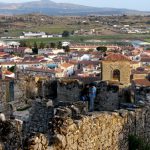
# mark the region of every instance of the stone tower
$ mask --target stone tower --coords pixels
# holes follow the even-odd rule
[[[108,56],[102,61],[102,80],[107,81],[115,81],[119,82],[124,85],[125,85],[125,86],[130,84],[131,69],[130,66],[130,59],[127,57],[123,55],[119,54],[112,54]]]

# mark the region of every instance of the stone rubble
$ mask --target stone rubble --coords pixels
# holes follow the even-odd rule
[[[95,112],[91,113],[86,111],[87,105],[82,102],[70,103],[62,103],[54,107],[51,100],[37,100],[33,105],[29,122],[23,123],[23,126],[14,120],[7,121],[0,121],[0,135],[4,135],[0,137],[0,150],[8,150],[4,147],[9,147],[10,150],[74,150],[128,150],[128,136],[131,134],[138,136],[142,138],[147,142],[150,142],[150,130],[149,126],[150,122],[150,104],[142,108],[134,109],[122,109],[108,112],[108,111]]]

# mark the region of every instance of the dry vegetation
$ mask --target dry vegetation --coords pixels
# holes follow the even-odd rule
[[[144,28],[150,25],[150,17],[148,16],[143,17],[143,16],[92,16],[83,17],[75,16],[66,16],[60,17],[62,16],[49,16],[37,14],[31,14],[27,15],[9,16],[0,16],[0,36],[4,36],[7,35],[12,36],[16,36],[20,35],[24,31],[35,31],[33,32],[43,31],[49,33],[49,34],[54,33],[61,33],[65,30],[74,31],[74,30],[85,29],[87,30],[95,28],[96,29],[103,35],[112,35],[116,33],[117,32],[112,30],[112,26],[115,24],[120,25],[124,25],[128,24],[132,26],[137,27],[142,26],[140,27]]]

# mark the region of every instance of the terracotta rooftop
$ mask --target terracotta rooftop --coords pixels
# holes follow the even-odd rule
[[[2,73],[9,75],[13,74],[14,73],[7,70],[6,70]]]
[[[81,60],[83,61],[79,61],[78,63],[84,65],[88,65],[86,66],[91,65],[95,65],[95,66],[100,64],[100,61],[94,61],[88,60],[90,61],[86,60]]]
[[[73,66],[73,64],[68,63],[64,63],[60,65],[60,67],[67,68]]]
[[[141,60],[141,62],[150,62],[150,57],[142,57]]]
[[[50,73],[55,73],[55,70],[44,68],[39,68],[33,67],[30,67],[26,68],[26,71],[41,72]]]
[[[111,54],[104,58],[106,59],[103,60],[110,61],[130,61],[130,59],[126,56],[121,54],[115,53],[113,54]]]
[[[132,61],[131,64],[139,64],[141,62],[136,61]]]
[[[134,70],[133,69],[132,74],[148,74],[150,72],[147,70],[140,71],[138,70]]]
[[[132,82],[136,83],[134,84],[138,86],[142,86],[149,87],[150,85],[150,81],[146,79],[137,79]]]

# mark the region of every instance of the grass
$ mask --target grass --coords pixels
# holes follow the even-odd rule
[[[120,34],[118,35],[108,35],[96,36],[90,35],[92,36],[72,36],[65,38],[44,38],[30,39],[26,39],[25,41],[33,43],[36,41],[38,43],[42,42],[47,44],[51,42],[66,41],[66,40],[68,41],[81,43],[85,43],[87,41],[85,40],[90,40],[94,39],[99,40],[123,40],[127,39],[136,40],[134,39],[144,40],[149,38],[149,42],[150,40],[150,35],[136,34]]]
[[[9,32],[7,34],[10,36],[21,36],[22,34],[22,32],[30,32],[28,31],[33,32],[45,32],[49,34],[62,34],[64,30],[67,30],[71,32],[78,29],[79,27],[75,25],[69,25],[61,24],[57,25],[59,24],[49,25],[48,24],[44,25],[34,26],[31,24],[32,25],[28,25],[28,27],[23,29],[14,29],[16,28],[9,29]]]
[[[83,35],[79,36],[76,36],[76,35],[64,38],[60,38],[56,37],[52,38],[41,38],[25,39],[15,39],[15,41],[21,41],[21,40],[25,41],[31,45],[33,45],[35,41],[38,45],[41,43],[41,42],[45,44],[48,44],[52,42],[56,43],[60,41],[62,42],[63,41],[69,41],[73,43],[79,43],[83,44],[84,43],[88,43],[87,41],[88,40],[105,40],[110,42],[111,41],[115,41],[119,40],[117,41],[124,40],[143,40],[149,42],[150,42],[150,34],[118,34],[114,35],[93,35],[81,36]],[[96,44],[98,44],[102,43],[100,42],[98,43]],[[90,42],[89,42],[90,45],[92,43]],[[12,40],[11,38],[10,40]]]
[[[149,39],[145,39],[146,42],[150,42],[150,37]]]

